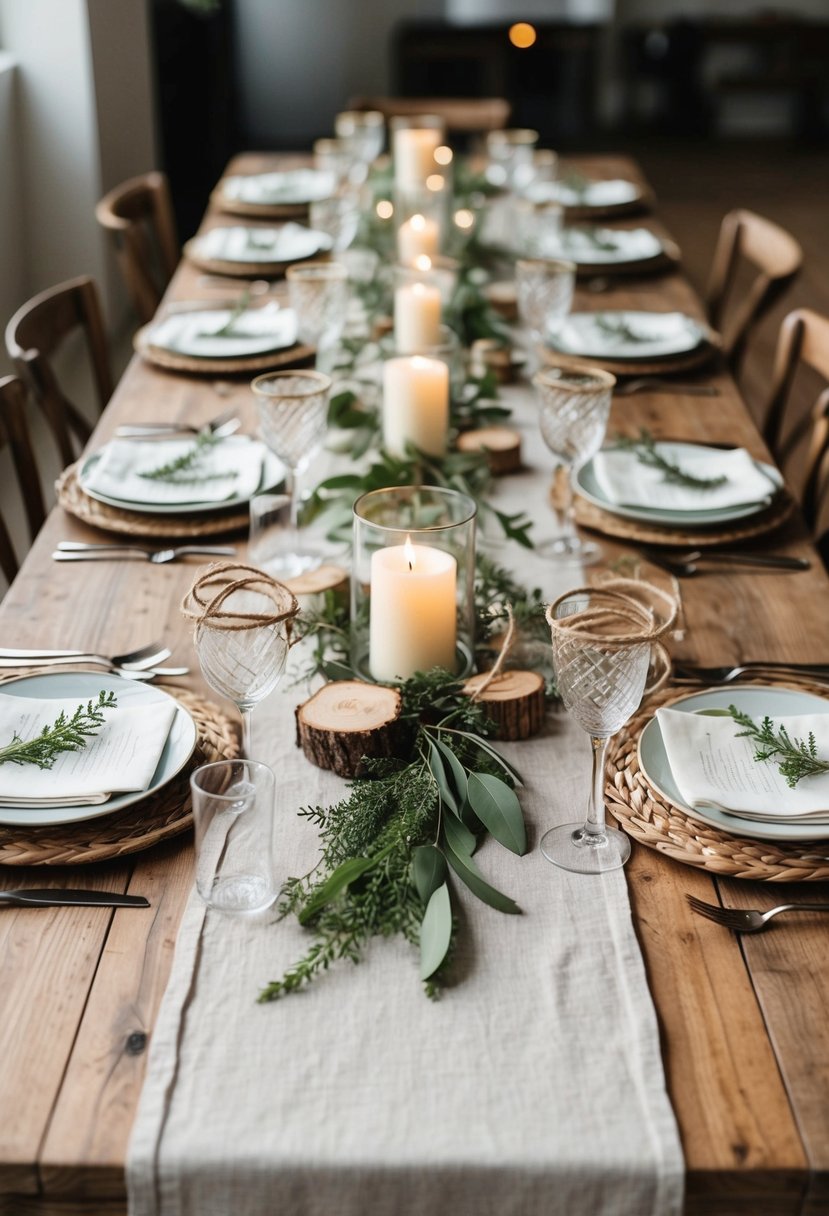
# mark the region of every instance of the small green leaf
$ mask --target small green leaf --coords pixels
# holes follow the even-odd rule
[[[413,848],[412,865],[411,869],[413,881],[422,901],[426,904],[439,886],[445,881],[446,873],[446,860],[440,849],[431,843]]]
[[[520,856],[524,854],[527,848],[526,831],[520,804],[515,792],[499,778],[489,774],[481,774],[472,772],[468,780],[469,801],[475,813],[494,838],[511,851]]]
[[[352,858],[341,863],[314,893],[298,914],[300,924],[307,924],[323,907],[334,899],[359,877],[376,864],[382,854],[369,858]]]
[[[517,784],[523,785],[523,780],[518,770],[508,761],[486,740],[481,736],[464,731],[455,731],[470,741],[473,745],[477,746],[501,766]]]
[[[732,716],[729,710],[726,709],[710,708],[708,709],[701,709],[693,711],[695,714],[703,716],[732,717]]]
[[[447,838],[447,859],[451,867],[468,888],[483,902],[499,911],[510,914],[520,914],[520,908],[513,900],[488,884],[471,858],[452,849]]]
[[[427,741],[429,748],[429,768],[438,786],[441,798],[446,805],[457,815],[459,811],[458,802],[450,788],[441,757],[432,739],[427,736]]]
[[[458,818],[451,816],[444,816],[443,831],[447,842],[459,855],[471,857],[477,846],[477,840],[473,832]]]
[[[452,932],[452,913],[448,887],[444,881],[431,895],[421,924],[420,935],[421,966],[420,975],[422,980],[428,979],[437,969],[445,958],[450,944]]]
[[[461,803],[467,798],[467,773],[454,751],[438,738],[434,738],[433,742],[444,758],[450,769],[453,782]]]

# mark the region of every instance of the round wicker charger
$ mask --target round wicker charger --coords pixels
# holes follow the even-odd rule
[[[635,376],[664,376],[701,368],[719,356],[720,348],[718,337],[712,331],[707,340],[702,341],[694,350],[677,355],[642,360],[603,358],[569,355],[544,346],[539,347],[539,354],[545,362],[558,367],[577,370],[586,366],[596,366],[618,377]],[[595,275],[604,276],[604,270],[596,270]]]
[[[639,767],[638,746],[641,733],[657,707],[668,704],[686,695],[689,690],[670,688],[650,697],[646,709],[635,716],[612,741],[607,761],[605,794],[608,810],[630,836],[644,845],[683,863],[707,870],[721,877],[777,882],[826,881],[829,877],[829,841],[779,843],[734,836],[696,820],[674,806],[652,788]],[[771,677],[762,679],[762,684],[798,688],[826,697],[827,687],[796,677]]]
[[[244,278],[260,279],[267,276],[282,275],[288,266],[311,260],[321,261],[329,259],[330,255],[327,250],[318,250],[304,258],[270,262],[262,260],[250,261],[236,261],[205,257],[198,253],[197,236],[184,244],[183,253],[196,267],[205,272],[222,276],[236,276]]]
[[[599,206],[574,205],[565,207],[565,218],[567,222],[578,221],[590,221],[606,218],[620,218],[652,209],[653,198],[649,191],[643,189],[637,197],[626,202]]]
[[[290,347],[256,355],[234,358],[212,358],[191,356],[153,345],[150,335],[156,323],[150,323],[137,331],[133,340],[134,349],[147,361],[164,369],[192,374],[216,376],[240,374],[253,374],[278,368],[292,368],[313,365],[317,350],[311,345],[296,343]]]
[[[151,539],[206,538],[246,530],[250,524],[247,505],[224,512],[195,512],[184,515],[170,515],[152,514],[118,508],[88,496],[80,486],[77,475],[78,464],[67,466],[55,484],[58,504],[68,513],[90,526],[124,535]]]
[[[210,201],[213,205],[224,212],[249,218],[272,219],[279,219],[302,218],[308,215],[309,203],[273,204],[260,204],[247,202],[226,196],[224,192],[224,181],[220,181],[211,194]]]
[[[72,865],[97,863],[140,851],[187,830],[191,826],[192,812],[189,788],[189,773],[201,764],[224,759],[232,759],[240,755],[237,724],[216,705],[191,692],[165,686],[165,691],[176,698],[193,717],[197,730],[196,749],[186,769],[157,793],[112,815],[78,823],[55,826],[0,826],[0,865]]]
[[[605,535],[640,544],[678,546],[688,549],[730,544],[766,534],[780,527],[792,514],[795,504],[791,496],[783,490],[774,500],[769,507],[758,513],[730,523],[707,528],[693,527],[680,530],[623,517],[604,510],[576,494],[575,499],[575,518],[579,525]]]

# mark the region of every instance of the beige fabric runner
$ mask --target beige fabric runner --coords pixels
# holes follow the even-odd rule
[[[475,857],[488,879],[519,902],[524,915],[511,917],[486,908],[455,883],[461,926],[451,986],[436,1004],[422,994],[415,951],[398,939],[373,943],[362,964],[340,963],[305,991],[264,1007],[254,1003],[258,990],[303,954],[309,936],[293,922],[234,920],[206,911],[193,893],[180,929],[173,971],[160,1011],[128,1160],[130,1216],[579,1216],[675,1216],[682,1208],[683,1162],[674,1119],[666,1093],[656,1020],[632,923],[624,872],[595,877],[569,874],[548,864],[537,847],[544,829],[582,817],[591,780],[588,738],[563,715],[552,715],[542,736],[503,748],[527,780],[522,796],[532,850],[521,859],[488,840]],[[254,715],[254,754],[276,770],[275,856],[280,877],[305,873],[317,857],[316,831],[295,814],[299,806],[329,803],[342,795],[343,781],[311,766],[293,746],[292,711],[301,693],[274,694]],[[526,425],[525,457],[538,471],[505,479],[498,504],[538,515],[541,536],[555,531],[546,499],[551,461],[540,447],[529,394],[510,393]],[[492,555],[515,568],[528,585],[540,584],[549,598],[584,582],[581,570],[554,571],[550,563],[512,547]]]

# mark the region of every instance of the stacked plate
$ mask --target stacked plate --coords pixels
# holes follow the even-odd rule
[[[695,444],[665,441],[654,444],[656,454],[672,465],[693,477],[714,481],[723,478],[719,485],[695,488],[666,481],[659,469],[642,464],[633,452],[606,449],[592,458],[576,472],[574,485],[579,495],[605,512],[647,525],[656,525],[680,534],[683,530],[717,529],[766,511],[781,491],[784,481],[775,466],[753,460],[743,449],[723,450]]]
[[[337,187],[333,173],[307,168],[297,169],[223,178],[215,191],[215,200],[224,210],[239,214],[278,215],[305,209],[312,203],[331,197]]]
[[[160,688],[102,673],[63,672],[25,677],[4,683],[0,693],[3,697],[35,699],[39,701],[72,702],[82,703],[96,700],[101,690],[116,693],[118,709],[150,709],[157,714],[159,705],[170,709],[171,724],[148,784],[142,789],[113,794],[106,802],[79,803],[76,798],[61,805],[58,798],[50,806],[16,805],[12,802],[0,804],[0,824],[19,827],[48,826],[73,823],[115,814],[161,790],[179,774],[192,756],[197,740],[196,726],[190,714],[173,698]],[[64,760],[90,759],[85,751],[59,758],[58,765]],[[60,781],[56,764],[54,771]]]
[[[139,330],[134,339],[135,348],[150,361],[168,369],[219,374],[226,372],[266,370],[273,366],[287,366],[292,362],[299,362],[313,354],[311,348],[297,344],[297,320],[294,310],[271,303],[262,308],[248,309],[241,313],[224,308],[182,307]]]
[[[688,796],[690,774],[686,773],[681,783],[672,769],[665,737],[658,716],[649,721],[640,735],[638,750],[639,766],[649,785],[663,799],[695,819],[733,835],[776,842],[822,840],[829,839],[829,777],[807,777],[796,787],[799,798],[825,805],[826,813],[818,813],[810,823],[790,805],[786,819],[788,791],[775,788],[784,784],[773,763],[759,764],[753,758],[751,740],[736,740],[738,725],[732,722],[726,728],[722,716],[712,719],[725,734],[719,746],[715,742],[712,754],[721,758],[709,771],[713,773],[714,802]],[[829,715],[829,701],[801,690],[755,686],[747,687],[732,686],[695,693],[671,703],[670,710],[689,715],[714,710],[725,712],[732,704],[758,723],[767,715],[776,721],[806,714],[805,723],[792,727],[799,735],[808,732],[809,715]],[[728,804],[732,799],[740,804],[740,809],[731,809]],[[748,794],[743,786],[750,783],[754,788]],[[670,748],[679,772],[674,745]],[[729,752],[728,761],[722,754],[724,746]],[[706,728],[695,723],[696,733]]]
[[[539,183],[527,189],[526,196],[535,202],[558,202],[570,212],[594,217],[624,213],[640,208],[645,203],[645,196],[641,187],[635,183],[624,179],[590,180],[574,174],[552,183]]]
[[[278,273],[286,266],[331,251],[333,239],[325,233],[294,223],[287,223],[279,226],[265,227],[226,226],[213,227],[185,244],[185,253],[196,265],[210,272],[245,274]]]
[[[675,251],[667,246],[657,235],[647,228],[624,229],[568,227],[561,232],[555,249],[550,248],[549,255],[567,258],[575,262],[577,267],[589,270],[640,267],[645,270],[669,258],[675,258]]]

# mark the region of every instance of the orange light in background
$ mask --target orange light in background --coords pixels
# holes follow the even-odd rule
[[[453,159],[453,152],[451,148],[442,145],[436,148],[434,154],[434,158],[437,164],[444,166],[450,164]]]
[[[535,29],[531,24],[524,22],[519,22],[512,25],[508,32],[508,37],[512,45],[520,49],[525,49],[530,47],[537,41],[537,34]]]

